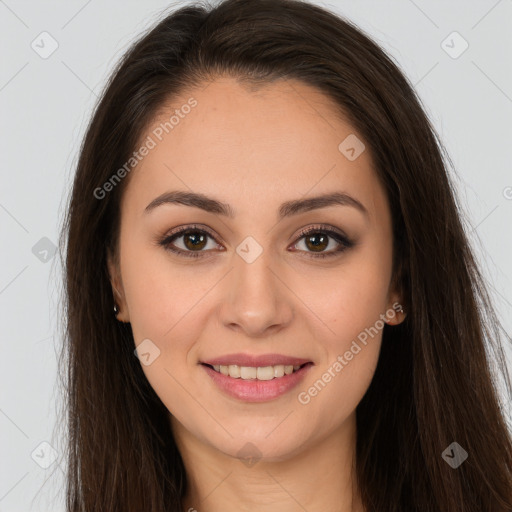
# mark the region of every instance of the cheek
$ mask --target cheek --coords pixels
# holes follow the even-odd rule
[[[355,259],[332,271],[328,277],[318,274],[318,279],[301,281],[302,291],[297,292],[302,295],[309,288],[307,303],[308,307],[321,322],[315,321],[318,328],[313,331],[317,334],[317,341],[323,348],[322,362],[301,389],[297,401],[303,405],[312,417],[318,417],[327,409],[331,411],[331,416],[322,420],[333,426],[344,420],[356,407],[364,395],[373,377],[379,356],[384,325],[381,315],[386,312],[391,271],[391,257],[376,257],[375,254],[384,254],[381,246],[378,252],[375,247],[359,253]]]
[[[149,246],[148,241],[142,241],[138,244],[126,237],[122,262],[123,285],[130,316],[130,320],[136,344],[145,338],[160,340],[171,337],[189,313],[193,315],[194,311],[193,306],[201,295],[205,294],[207,290],[207,283],[202,279],[197,279],[192,267],[181,266],[171,262],[170,257],[163,248]]]
[[[377,365],[381,341],[381,334],[379,333],[365,345],[356,340],[345,345],[342,350],[333,352],[327,364],[321,366],[309,380],[297,393],[297,401],[300,415],[307,417],[313,431],[326,432],[331,432],[344,424],[349,417],[354,414],[355,410],[365,394],[372,380]]]
[[[123,284],[130,316],[130,322],[136,346],[149,339],[155,346],[153,349],[158,356],[151,365],[143,366],[143,370],[151,384],[158,394],[164,389],[169,396],[181,397],[183,392],[179,383],[185,384],[190,378],[190,369],[197,365],[196,343],[204,337],[205,327],[212,313],[211,291],[221,276],[204,266],[189,264],[178,264],[162,249],[152,247],[139,249],[143,245],[132,243],[128,240],[124,249],[127,256],[122,260]]]
[[[307,417],[314,418],[315,428],[330,431],[345,421],[354,411],[366,392],[372,380],[379,358],[384,322],[379,316],[385,312],[387,287],[386,280],[382,280],[378,273],[371,276],[366,274],[363,282],[353,274],[344,281],[344,286],[329,294],[329,300],[317,304],[318,316],[325,318],[329,328],[322,328],[322,334],[317,336],[317,341],[323,348],[322,360],[298,392],[297,400]]]
[[[201,300],[215,283],[215,279],[207,274],[201,275],[190,266],[186,269],[170,262],[168,255],[154,250],[138,252],[127,245],[125,254],[132,254],[124,260],[123,281],[135,345],[149,347],[140,352],[150,352],[151,362],[146,365],[141,357],[142,369],[149,383],[171,413],[178,412],[186,417],[194,413],[194,401],[190,400],[190,367],[187,363],[195,342],[200,339],[206,320]]]
[[[389,286],[391,278],[391,256],[381,247],[365,247],[364,250],[352,254],[337,267],[330,269],[318,269],[300,272],[296,269],[293,285],[293,289],[307,307],[302,311],[311,318],[317,317],[318,332],[329,340],[330,350],[341,350],[367,328],[373,327],[386,310],[388,303]]]

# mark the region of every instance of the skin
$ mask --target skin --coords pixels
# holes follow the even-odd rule
[[[111,280],[120,312],[117,320],[131,323],[136,346],[148,338],[160,351],[159,356],[142,370],[170,413],[169,418],[191,485],[182,507],[202,512],[257,511],[363,511],[354,475],[356,433],[355,410],[371,382],[377,364],[382,334],[381,329],[308,404],[299,403],[298,394],[309,389],[350,347],[359,334],[376,323],[401,297],[392,287],[392,231],[390,211],[385,193],[376,177],[368,147],[352,162],[337,147],[354,129],[334,113],[335,105],[317,90],[297,81],[279,81],[250,92],[231,78],[221,78],[181,96],[165,106],[141,140],[192,96],[199,102],[139,163],[129,178],[122,200],[118,259],[109,258]],[[314,363],[303,383],[289,392],[269,402],[247,403],[228,396],[218,389],[198,361],[236,352],[255,354],[275,353],[306,358]],[[314,247],[298,236],[301,229],[325,223],[341,230],[357,244],[331,258],[314,259]],[[203,257],[193,258],[173,254],[157,243],[175,228],[195,224],[211,229],[215,237],[202,246]],[[233,219],[185,205],[165,204],[145,213],[146,206],[160,194],[174,190],[197,191],[229,204],[237,213]],[[283,202],[341,190],[359,201],[367,208],[368,215],[351,206],[333,206],[304,212],[279,221],[278,208]],[[248,236],[254,237],[264,252],[250,264],[238,255],[235,248]],[[249,442],[257,448],[256,464],[248,465],[237,452]],[[181,235],[173,245],[191,253],[194,246]],[[322,252],[334,251],[340,245],[331,237]],[[401,323],[405,313],[397,313],[388,323]]]

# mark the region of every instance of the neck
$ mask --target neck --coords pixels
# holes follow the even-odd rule
[[[278,460],[268,460],[263,456],[248,460],[231,456],[200,440],[182,426],[175,418],[171,417],[172,429],[186,469],[188,485],[187,493],[183,502],[183,510],[189,512],[233,512],[243,510],[249,512],[275,512],[284,510],[302,512],[364,512],[358,492],[355,471],[356,426],[354,413],[336,431],[310,445],[297,448],[296,452]],[[251,451],[248,444],[247,452]]]

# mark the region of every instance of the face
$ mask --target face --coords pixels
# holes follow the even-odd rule
[[[251,92],[226,77],[175,99],[163,109],[140,140],[149,148],[129,176],[122,200],[118,264],[108,264],[120,311],[118,320],[130,322],[144,374],[171,414],[172,425],[211,448],[236,457],[248,442],[267,460],[284,460],[336,433],[355,418],[355,409],[370,384],[377,364],[384,318],[392,325],[402,320],[392,308],[401,298],[391,289],[392,265],[392,225],[386,195],[375,174],[369,152],[354,129],[335,114],[335,105],[319,91],[297,81],[281,81]],[[178,197],[175,193],[201,194],[202,202],[192,195]]]

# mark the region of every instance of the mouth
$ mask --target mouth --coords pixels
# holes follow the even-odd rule
[[[198,362],[210,378],[212,383],[224,394],[243,402],[266,402],[286,396],[305,379],[310,369],[315,363],[308,359],[281,354],[257,354],[238,353],[236,354],[227,354]]]
[[[215,365],[204,363],[201,364],[220,374],[233,379],[266,381],[283,378],[285,376],[299,372],[307,366],[313,365],[312,361],[307,363],[292,365],[281,365],[255,366],[240,366],[235,364],[229,365]]]
[[[304,380],[314,363],[310,361],[305,363],[295,359],[294,365],[277,364],[264,366],[244,366],[232,364],[215,364],[220,361],[199,364],[211,378],[211,382],[224,394],[241,402],[267,402],[286,396]]]

